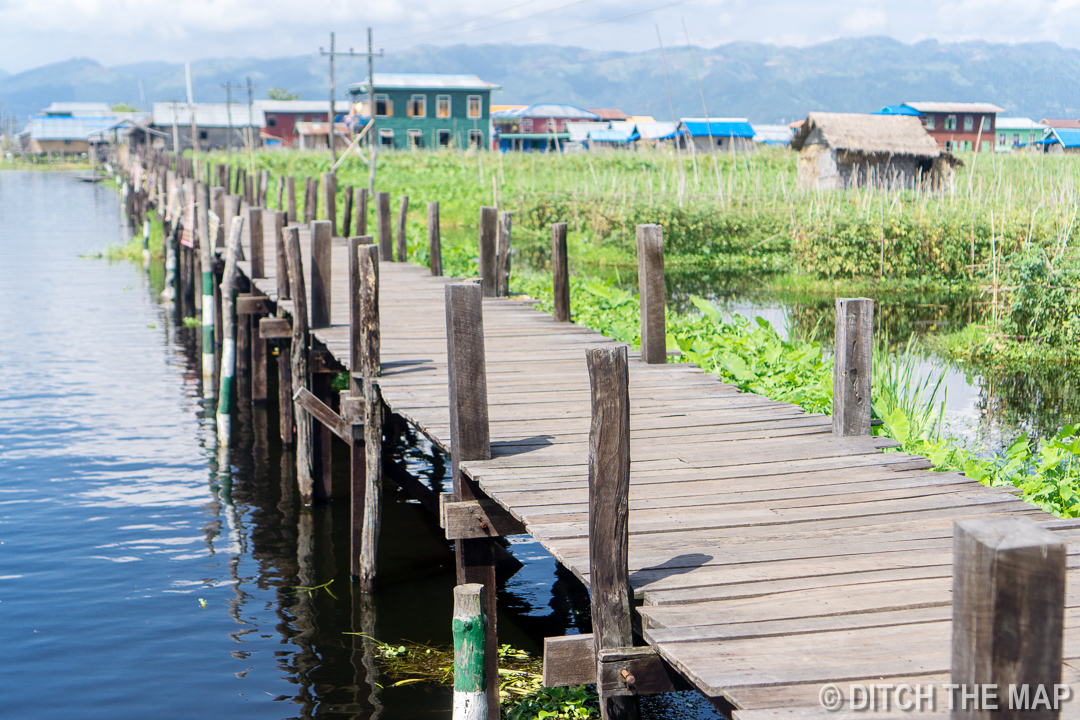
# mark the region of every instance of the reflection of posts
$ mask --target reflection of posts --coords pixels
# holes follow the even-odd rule
[[[475,460],[486,460],[491,458],[482,309],[482,287],[474,282],[445,285],[450,419],[454,499],[458,501],[479,499],[484,496],[475,483],[464,475],[460,463]],[[495,577],[493,538],[456,539],[457,584],[479,583],[485,587],[485,607],[489,608],[485,640],[485,676],[490,718],[498,718],[497,645]]]
[[[383,708],[379,695],[380,686],[378,682],[379,674],[375,661],[376,654],[375,643],[377,618],[375,602],[371,595],[363,592],[354,592],[352,600],[352,649],[351,660],[354,670],[356,693],[354,701],[357,706],[363,707],[364,703],[363,691],[365,686],[369,689],[367,701],[373,710],[368,720],[377,720],[381,715]]]

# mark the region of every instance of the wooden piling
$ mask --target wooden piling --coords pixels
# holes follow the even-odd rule
[[[667,363],[665,314],[666,294],[665,284],[662,227],[658,225],[638,225],[637,230],[637,244],[639,283],[639,294],[641,325],[641,361],[652,364],[662,364]]]
[[[432,276],[442,276],[441,241],[439,219],[439,201],[430,201],[427,206],[428,233],[429,253],[429,266]]]
[[[358,236],[368,236],[367,229],[368,199],[368,193],[367,188],[357,188],[355,191],[354,208],[355,212],[355,234]]]
[[[287,224],[297,221],[297,204],[295,182],[295,178],[290,175],[285,177],[285,190],[287,202]]]
[[[872,337],[874,301],[866,298],[836,298],[836,306],[832,413],[833,433],[840,436],[871,435],[871,409]]]
[[[290,361],[292,390],[294,394],[301,388],[309,388],[308,351],[308,315],[306,286],[302,264],[298,228],[290,227],[285,230],[286,240],[285,244],[286,258],[293,304],[291,354]],[[312,504],[314,495],[314,456],[312,419],[304,408],[290,398],[293,408],[296,436],[297,482],[302,502],[305,506]]]
[[[588,349],[586,357],[590,380],[592,415],[589,442],[589,539],[591,609],[598,678],[603,676],[600,661],[602,651],[633,647],[631,615],[633,592],[629,582],[628,553],[628,530],[630,463],[630,414],[627,348],[623,345]],[[601,693],[600,702],[603,719],[629,719],[638,717],[637,697],[606,697]]]
[[[401,198],[397,220],[396,235],[396,248],[397,252],[396,259],[397,262],[406,262],[407,258],[407,245],[406,226],[409,197],[406,195]]]
[[[342,236],[347,237],[351,237],[352,212],[354,193],[354,189],[352,185],[347,185],[343,194],[343,204],[344,202],[342,217]]]
[[[567,223],[557,223],[552,226],[552,261],[551,265],[553,280],[553,314],[555,322],[571,322],[568,268],[567,237]]]
[[[391,260],[393,257],[393,252],[390,219],[390,195],[386,192],[380,192],[376,194],[376,204],[377,224],[378,242],[380,250],[380,257],[386,260]]]
[[[210,198],[209,187],[204,183],[196,183],[197,202],[196,207],[200,269],[201,325],[203,394],[205,398],[215,398],[216,390],[214,381],[215,365],[215,309],[214,302],[212,241],[210,237],[209,218]]]
[[[496,268],[497,254],[497,231],[498,215],[496,207],[480,207],[478,248],[479,262],[479,273],[483,297],[496,297],[497,272]]]
[[[319,188],[320,182],[318,177],[309,178],[310,186],[309,190],[310,206],[310,210],[306,205],[305,210],[305,221],[309,224],[317,219],[319,203]]]
[[[330,224],[332,237],[338,236],[337,213],[337,196],[336,177],[333,172],[322,173],[322,182],[324,194],[325,217]]]
[[[496,295],[502,297],[509,297],[509,280],[511,264],[511,247],[512,213],[503,211],[499,213],[498,224],[496,278]]]
[[[226,255],[225,266],[221,284],[223,327],[223,344],[217,412],[217,429],[219,448],[228,448],[231,433],[231,415],[233,407],[234,383],[237,362],[237,338],[236,291],[235,285],[239,273],[237,264],[241,248],[241,236],[244,220],[240,217],[232,217],[230,221],[228,240],[226,246]]]
[[[362,397],[364,405],[363,428],[354,427],[354,449],[363,448],[362,458],[354,457],[353,471],[351,572],[355,580],[360,580],[362,592],[372,592],[375,588],[377,573],[376,557],[381,521],[381,495],[382,397],[377,378],[381,375],[379,310],[378,305],[378,247],[371,244],[371,236],[350,239],[350,286],[356,288],[351,293],[351,386],[354,397]]]
[[[461,584],[454,588],[454,609],[452,625],[454,648],[454,689],[453,720],[485,720],[489,717],[485,670],[485,632],[486,628],[485,587],[479,584]]]
[[[280,211],[285,210],[284,201],[286,183],[285,176],[279,175],[278,181],[276,203],[275,210]]]
[[[332,224],[328,221],[314,221],[311,225],[311,312],[310,321],[312,329],[326,328],[331,326],[331,292],[332,270],[331,264],[332,232]]]
[[[268,382],[266,358],[267,348],[266,341],[261,338],[258,331],[260,315],[249,315],[245,321],[249,323],[251,343],[251,399],[253,403],[260,404],[266,402],[268,391]],[[263,222],[265,216],[269,212],[258,208],[253,208],[249,211],[246,222],[249,229],[251,255],[249,260],[252,280],[265,277],[265,238]],[[251,289],[255,293],[254,282]]]
[[[456,500],[473,500],[482,497],[482,493],[473,481],[464,475],[460,466],[465,461],[491,459],[482,309],[482,288],[474,283],[456,283],[445,285],[448,362],[448,378],[453,489]],[[486,607],[496,608],[493,540],[489,538],[457,539],[455,556],[458,584],[477,583],[484,584]],[[498,701],[496,612],[489,612],[485,653],[486,688],[490,715],[497,718]]]
[[[284,447],[291,448],[294,444],[294,418],[293,414],[291,356],[291,339],[281,339],[278,344],[278,380],[279,422],[281,439]],[[291,296],[286,256],[286,233],[287,213],[278,211],[274,216],[274,231],[276,255],[276,277],[278,302],[276,312],[278,318],[285,318],[285,313],[281,301],[290,300]]]
[[[1061,685],[1062,671],[1066,559],[1066,544],[1055,534],[1025,517],[964,520],[954,525],[952,652],[952,684],[963,686],[954,698],[952,717],[967,720],[988,720],[992,718],[1034,718],[1056,720],[1060,714],[1058,688],[1069,689]],[[983,705],[981,688],[996,685],[996,709]],[[1011,701],[1010,692],[1020,693],[1023,688],[1029,704],[1019,708]],[[1033,701],[1041,693],[1048,703],[1034,705]],[[977,695],[963,698],[963,690]]]
[[[266,207],[270,181],[270,175],[269,171],[264,169],[259,172],[259,184],[258,193],[256,198],[255,205],[264,208]]]

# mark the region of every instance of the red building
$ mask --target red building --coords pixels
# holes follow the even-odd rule
[[[975,151],[993,152],[996,129],[996,114],[1004,112],[1003,108],[987,103],[911,102],[906,102],[905,106],[918,112],[925,130],[937,141],[939,148],[948,152]]]
[[[265,126],[262,130],[263,140],[278,139],[283,147],[299,147],[299,134],[296,127],[297,122],[326,122],[329,101],[303,101],[262,100],[255,103],[265,116]],[[349,115],[350,110],[350,102],[337,100],[335,110],[337,116]]]

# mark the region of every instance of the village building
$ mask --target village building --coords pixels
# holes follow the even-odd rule
[[[688,148],[693,152],[728,152],[753,150],[754,129],[746,118],[683,118],[679,121],[678,130],[680,145],[684,149]]]
[[[256,104],[197,103],[191,106],[186,103],[172,102],[153,103],[151,127],[166,138],[157,135],[153,142],[154,147],[171,148],[174,143],[180,151],[192,148],[192,130],[194,125],[197,147],[201,151],[232,148],[236,149],[246,147],[248,143],[260,144],[260,133],[266,128],[265,116],[261,108]]]
[[[998,113],[1004,112],[1003,108],[987,103],[947,102],[905,102],[903,106],[914,110],[918,113],[926,132],[932,136],[942,150],[949,152],[989,152],[993,148],[995,136],[995,121]]]
[[[375,130],[380,148],[405,149],[452,147],[463,148],[490,148],[492,135],[491,118],[491,92],[499,87],[474,75],[446,74],[375,73],[373,90]],[[354,99],[353,114],[364,120],[372,117],[372,110],[369,106],[369,79],[347,87]]]
[[[1062,127],[1050,127],[1045,138],[1041,143],[1043,145],[1044,151],[1050,154],[1072,153],[1080,153],[1080,128]]]
[[[1034,148],[1043,138],[1047,127],[1028,118],[998,117],[995,122],[996,130],[996,139],[995,148],[997,152],[1009,152],[1017,149]]]
[[[615,108],[591,108],[587,110],[597,115],[601,121],[624,121],[630,119],[622,110]]]
[[[516,109],[501,111],[492,116],[499,148],[503,151],[542,152],[560,150],[572,139],[567,128],[569,123],[600,122],[602,118],[597,113],[570,105],[544,103]]]
[[[793,138],[794,131],[789,125],[783,124],[756,124],[752,126],[754,131],[753,142],[760,144],[773,146],[784,147],[788,146]]]
[[[31,154],[55,156],[80,155],[89,153],[92,145],[103,142],[103,133],[120,123],[131,123],[146,122],[146,113],[113,111],[107,103],[79,102],[54,102],[47,108],[32,116],[27,126],[19,135],[23,152]]]
[[[300,123],[314,123],[322,125],[319,143],[323,149],[328,148],[326,126],[329,101],[285,100],[260,100],[253,103],[263,112],[266,124],[261,133],[264,143],[269,146],[292,147],[311,147],[312,143],[302,143],[301,134],[297,127]],[[347,116],[352,108],[350,101],[335,101],[335,118]],[[344,130],[347,136],[348,132],[347,125]],[[309,132],[304,135],[313,134]]]
[[[955,161],[941,150],[935,140],[925,131],[918,117],[900,115],[828,113],[812,112],[800,126],[791,143],[791,148],[799,152],[797,186],[803,189],[829,190],[867,185],[884,188],[914,188],[925,182],[936,185],[949,176]]]

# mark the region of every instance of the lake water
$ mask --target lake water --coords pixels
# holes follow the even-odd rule
[[[291,457],[283,454],[276,437],[277,414],[242,401],[229,467],[218,468],[211,409],[201,401],[193,333],[158,298],[160,271],[85,257],[128,238],[115,192],[56,173],[0,172],[0,640],[4,648],[0,702],[5,718],[170,718],[449,717],[451,691],[433,683],[400,686],[374,668],[371,647],[356,632],[393,644],[407,640],[445,646],[450,643],[454,555],[431,514],[388,484],[380,558],[381,590],[369,601],[353,595],[348,578],[346,503],[307,511],[297,504]],[[523,566],[500,585],[499,640],[537,653],[543,637],[587,630],[587,594],[538,544],[512,537],[508,548]],[[446,459],[433,457],[430,447],[403,429],[392,441],[391,460],[437,488]],[[647,718],[718,717],[701,702],[685,696],[650,700]]]

